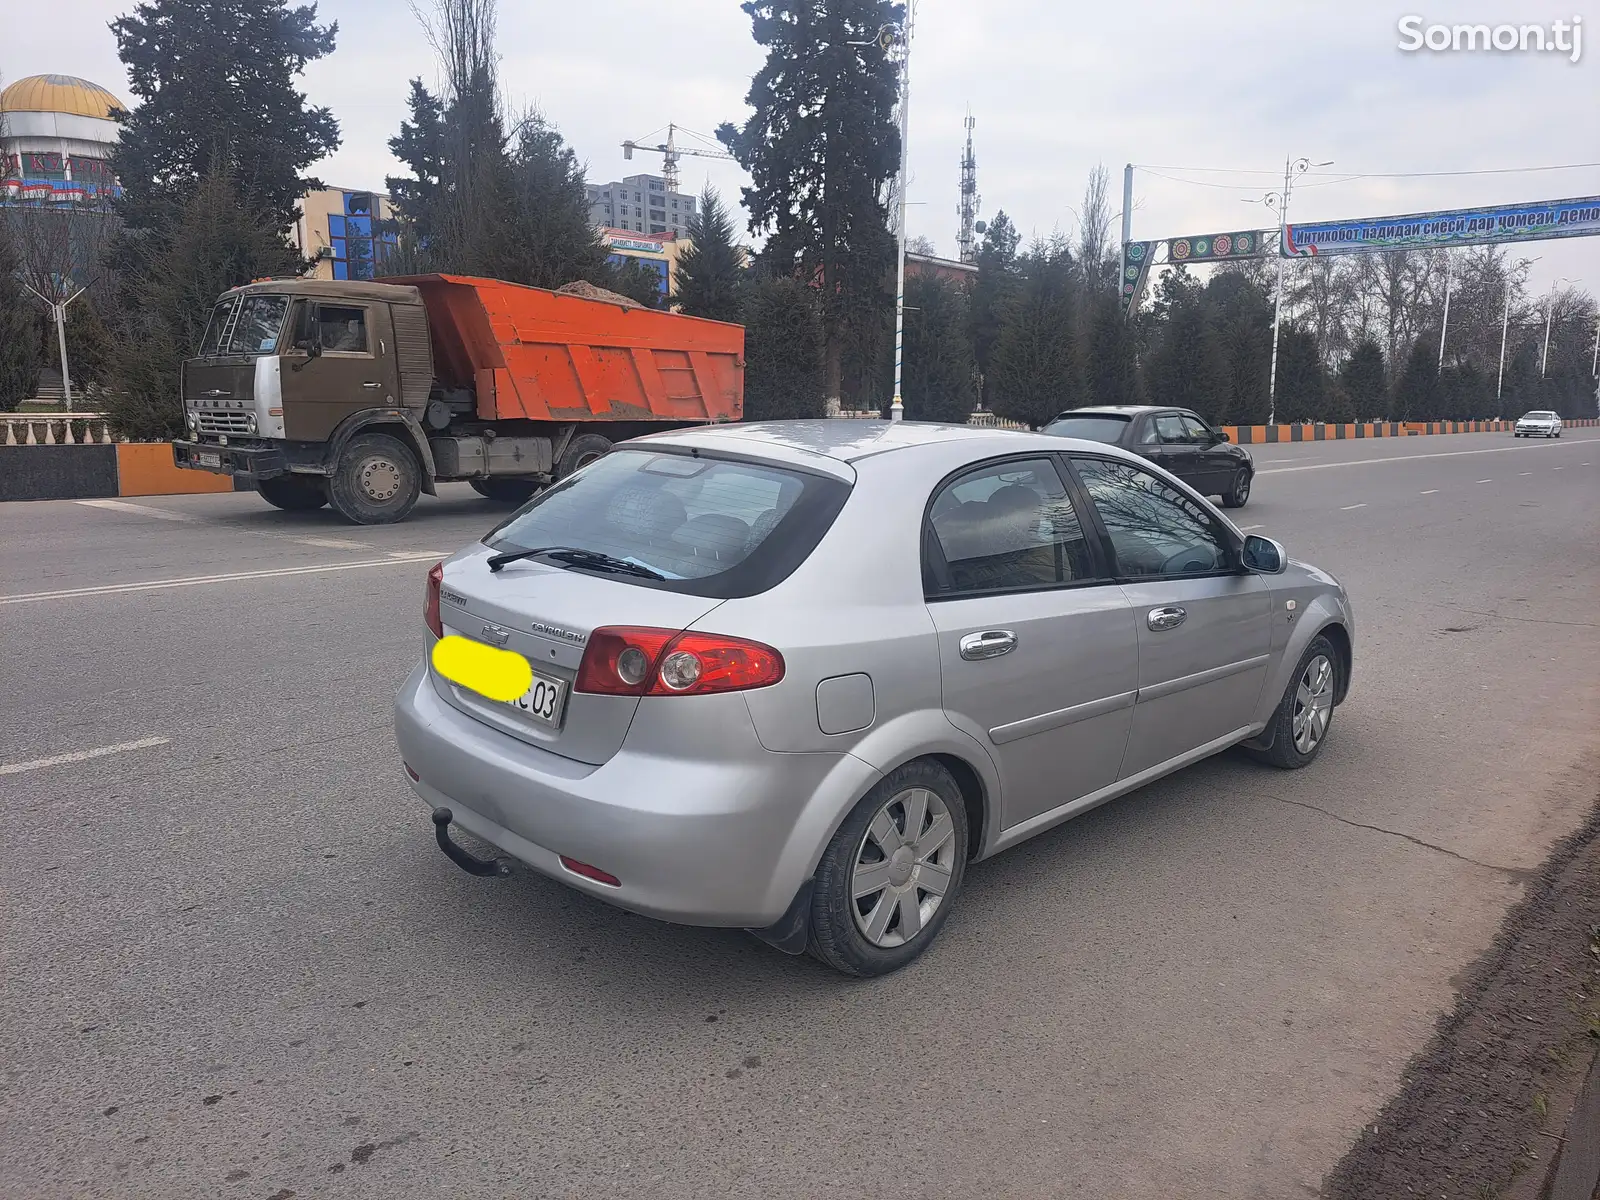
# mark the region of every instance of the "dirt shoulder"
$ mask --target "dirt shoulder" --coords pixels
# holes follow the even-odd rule
[[[1391,1197],[1476,1200],[1510,1195],[1540,1197],[1550,1177],[1572,1105],[1600,1043],[1600,806],[1599,802],[1583,825],[1557,845],[1506,920],[1493,946],[1465,973],[1454,1010],[1442,1018],[1430,1042],[1405,1070],[1400,1090],[1325,1179],[1322,1194],[1332,1200],[1380,1200]]]

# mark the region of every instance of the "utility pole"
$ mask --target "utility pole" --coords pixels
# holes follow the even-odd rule
[[[1293,182],[1313,167],[1331,166],[1332,161],[1312,164],[1307,157],[1294,160],[1286,158],[1283,190],[1279,193],[1268,193],[1262,201],[1278,211],[1280,217],[1277,280],[1273,327],[1273,335],[1269,384],[1269,424],[1276,424],[1276,378],[1284,284],[1285,237],[1288,226],[1288,214]],[[1124,179],[1132,177],[1130,167]]]
[[[1122,243],[1125,247],[1131,240],[1131,220],[1133,204],[1134,172],[1134,164],[1128,163],[1124,167],[1123,198],[1121,221]]]
[[[1497,388],[1497,415],[1499,415],[1498,405],[1503,395],[1503,387],[1505,356],[1507,342],[1509,319],[1509,310],[1511,294],[1511,282],[1508,274],[1505,284],[1505,296]]]
[[[1445,296],[1441,328],[1437,371],[1442,374],[1442,369],[1450,309],[1452,280],[1453,260],[1448,250],[1445,251],[1446,261]]]
[[[65,411],[70,412],[74,410],[65,332],[66,311],[69,305],[82,295],[86,289],[81,287],[63,302],[52,301],[24,281],[23,286],[50,309],[56,327],[62,374]]]
[[[900,49],[901,102],[900,123],[900,156],[898,190],[897,251],[897,288],[895,314],[893,393],[889,420],[896,422],[903,420],[902,380],[906,242],[909,91],[909,55],[914,28],[915,0],[908,0],[905,23],[898,32],[891,27],[879,33],[886,51],[898,41]]]

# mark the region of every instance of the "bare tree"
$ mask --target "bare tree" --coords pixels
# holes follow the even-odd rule
[[[1117,268],[1111,260],[1112,245],[1112,226],[1115,216],[1112,207],[1109,171],[1101,164],[1097,164],[1088,177],[1079,217],[1078,262],[1085,281],[1091,291],[1099,291],[1114,285]]]

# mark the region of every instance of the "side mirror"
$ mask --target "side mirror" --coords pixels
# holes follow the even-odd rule
[[[1242,551],[1242,559],[1245,569],[1256,573],[1277,575],[1284,572],[1289,561],[1284,547],[1275,540],[1252,534],[1245,538]]]
[[[1216,437],[1219,442],[1227,443],[1231,440],[1226,432],[1222,430],[1215,430],[1214,432]]]

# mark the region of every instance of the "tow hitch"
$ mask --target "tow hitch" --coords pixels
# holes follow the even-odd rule
[[[511,860],[503,856],[490,859],[478,858],[452,841],[449,836],[448,829],[453,820],[453,811],[447,807],[439,807],[432,810],[432,819],[435,825],[436,839],[441,850],[462,869],[476,876],[488,876],[505,877],[512,873],[513,867]]]

